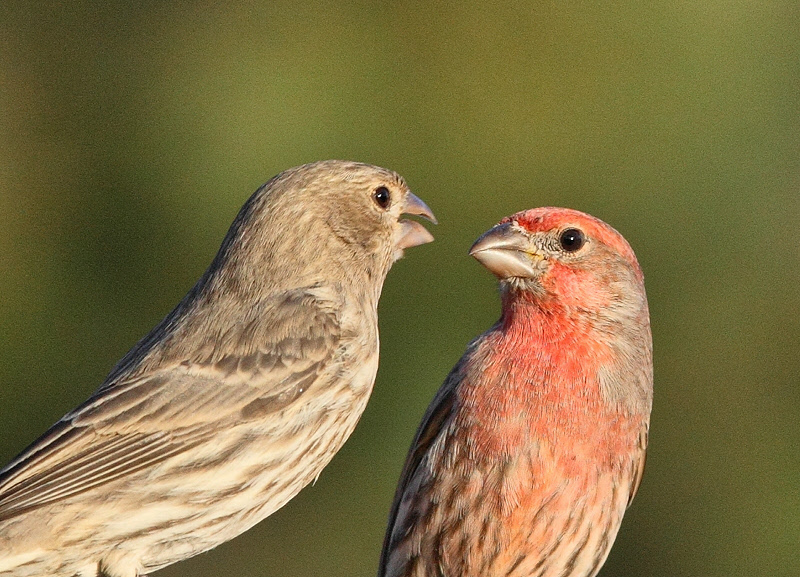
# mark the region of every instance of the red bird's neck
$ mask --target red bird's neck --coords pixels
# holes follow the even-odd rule
[[[503,314],[497,325],[483,336],[467,366],[460,396],[474,441],[481,450],[499,457],[519,454],[520,448],[529,445],[562,458],[567,462],[578,459],[608,462],[621,453],[628,454],[637,441],[641,423],[620,412],[604,400],[599,377],[601,368],[612,365],[614,350],[600,332],[596,331],[586,316],[553,303],[542,303],[529,299],[518,298],[504,303]]]
[[[502,315],[493,332],[494,348],[498,363],[509,365],[518,379],[514,383],[519,385],[531,381],[565,397],[575,393],[586,400],[599,401],[600,390],[597,381],[598,372],[612,361],[613,349],[606,334],[598,330],[588,312],[566,307],[555,299],[538,299],[527,292],[504,298]]]

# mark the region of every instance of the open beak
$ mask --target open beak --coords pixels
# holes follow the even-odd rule
[[[510,222],[495,226],[480,237],[472,246],[469,253],[491,272],[501,279],[506,279],[514,277],[533,278],[540,275],[535,263],[541,261],[542,257],[536,253],[529,239]]]
[[[412,220],[403,219],[399,222],[400,226],[400,231],[396,246],[397,249],[404,249],[432,242],[434,238],[428,230],[420,223]],[[402,210],[402,214],[407,214],[420,216],[437,225],[437,220],[430,208],[418,197],[409,191],[406,196]]]

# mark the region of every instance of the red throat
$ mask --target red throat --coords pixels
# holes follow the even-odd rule
[[[611,465],[617,455],[629,453],[638,438],[640,423],[618,413],[603,400],[598,374],[600,369],[612,361],[612,349],[588,323],[562,307],[535,302],[532,296],[516,294],[505,299],[503,316],[495,329],[486,334],[473,358],[460,392],[478,451],[503,457],[517,454],[528,445],[537,445],[539,451],[550,453],[564,468],[585,468],[586,460]]]

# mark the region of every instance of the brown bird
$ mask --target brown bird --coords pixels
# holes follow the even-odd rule
[[[352,432],[370,396],[378,364],[377,304],[386,274],[405,249],[434,240],[419,222],[399,219],[404,212],[435,220],[433,214],[396,173],[379,167],[344,161],[323,161],[286,170],[258,189],[239,212],[210,267],[175,309],[121,360],[97,391],[0,471],[0,576],[137,577],[212,548],[240,534],[282,506],[317,477]]]
[[[597,573],[607,557],[625,512],[642,479],[652,399],[652,343],[642,272],[628,243],[612,227],[586,214],[567,209],[543,208],[519,213],[503,220],[474,243],[470,253],[500,279],[502,314],[496,325],[471,343],[434,398],[423,419],[406,462],[391,511],[379,572],[379,577],[591,577]]]

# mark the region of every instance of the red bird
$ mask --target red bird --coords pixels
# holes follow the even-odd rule
[[[590,577],[596,575],[609,553],[625,511],[637,491],[643,473],[652,399],[652,341],[642,272],[630,246],[618,232],[600,220],[578,211],[559,208],[538,208],[507,217],[477,240],[469,253],[499,278],[503,312],[498,323],[471,343],[429,406],[408,456],[391,511],[379,569],[379,577]]]

